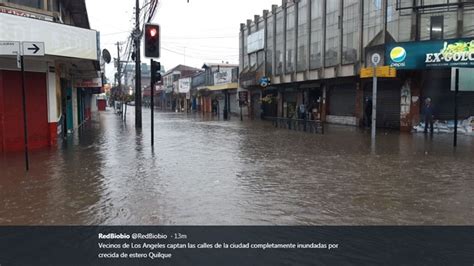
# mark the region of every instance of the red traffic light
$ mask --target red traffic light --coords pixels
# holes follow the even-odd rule
[[[160,56],[160,29],[159,25],[153,24],[145,24],[145,44],[144,42],[145,50],[145,56],[149,58],[159,58]]]
[[[155,37],[157,34],[158,33],[156,28],[151,28],[150,31],[150,35],[151,37]]]

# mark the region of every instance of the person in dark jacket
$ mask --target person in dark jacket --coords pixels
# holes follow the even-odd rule
[[[371,127],[372,121],[372,107],[373,109],[372,101],[373,100],[368,97],[366,99],[365,110],[364,110],[366,121],[366,125],[369,127]]]
[[[424,105],[423,110],[424,121],[425,121],[424,133],[427,133],[428,131],[428,125],[430,128],[430,133],[433,133],[434,110],[434,108],[431,102],[431,98],[427,98]]]

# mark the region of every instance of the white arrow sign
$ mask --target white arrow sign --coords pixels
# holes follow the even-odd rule
[[[45,54],[44,46],[44,42],[23,42],[23,55],[26,56],[44,56]]]
[[[19,54],[20,50],[20,42],[8,41],[0,41],[0,55],[15,55]]]

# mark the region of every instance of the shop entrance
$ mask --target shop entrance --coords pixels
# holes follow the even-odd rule
[[[401,99],[401,90],[402,84],[398,81],[393,80],[389,81],[379,80],[377,91],[377,115],[376,119],[377,127],[381,128],[400,129]],[[373,90],[372,82],[367,82],[364,87],[364,104],[363,108],[364,112],[364,125],[370,126],[372,101],[372,88]]]
[[[66,137],[69,132],[70,134],[73,130],[73,112],[72,93],[72,89],[69,82],[65,79],[61,79],[61,106],[62,113],[61,118],[61,123],[62,133],[63,137]]]

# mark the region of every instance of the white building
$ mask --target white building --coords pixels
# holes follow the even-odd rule
[[[99,93],[102,86],[99,59],[100,55],[99,42],[99,33],[90,29],[85,0],[44,0],[38,1],[0,0],[0,42],[5,44],[29,42],[44,43],[44,56],[25,56],[24,60],[26,81],[27,111],[30,147],[42,147],[54,145],[59,133],[72,132],[90,117],[95,104],[95,93]],[[21,150],[23,141],[23,114],[21,110],[21,73],[17,63],[17,55],[7,55],[4,48],[0,57],[0,116],[9,119],[0,119],[0,150]]]

